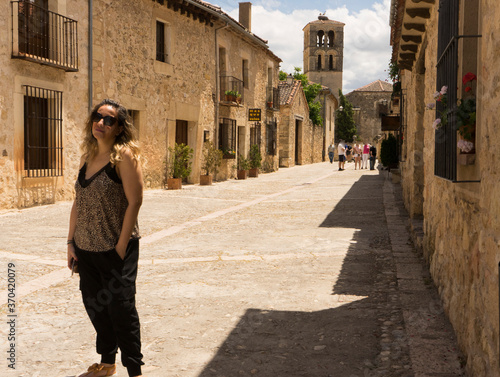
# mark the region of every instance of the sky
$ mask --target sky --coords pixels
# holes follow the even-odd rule
[[[345,23],[344,32],[344,52],[343,93],[346,94],[379,79],[386,80],[388,76],[387,72],[391,54],[389,16],[390,0],[258,0],[207,0],[212,4],[220,6],[222,10],[235,19],[239,19],[238,6],[239,1],[252,1],[252,32],[263,39],[268,40],[269,47],[272,52],[282,59],[281,70],[291,74],[295,67],[303,68],[303,28],[310,22],[317,20],[318,15],[326,11],[326,15],[329,19]]]

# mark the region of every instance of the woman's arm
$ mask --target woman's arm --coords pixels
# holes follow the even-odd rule
[[[122,259],[125,259],[126,248],[137,220],[139,210],[142,204],[143,194],[143,183],[142,172],[140,162],[134,159],[130,150],[122,151],[122,159],[117,165],[119,175],[121,179],[126,197],[128,201],[128,206],[126,210],[119,239],[115,247],[117,252]]]
[[[74,201],[71,209],[69,227],[67,241],[73,241],[76,227],[77,214],[76,207],[76,201]],[[75,252],[74,243],[68,243],[67,248],[67,257],[68,269],[72,269],[73,258],[77,262],[77,258]],[[83,167],[86,159],[85,155],[81,157],[80,163],[79,170]]]

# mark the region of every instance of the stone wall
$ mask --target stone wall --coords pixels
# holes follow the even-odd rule
[[[359,108],[359,113],[357,110],[357,118],[359,122],[356,124],[358,133],[358,139],[372,144],[376,136],[382,133],[381,128],[380,107],[379,105],[380,101],[384,100],[390,104],[392,92],[376,92],[354,91],[345,95],[346,97],[353,106]]]
[[[57,200],[70,200],[73,196],[73,188],[79,165],[80,157],[79,149],[83,126],[88,110],[88,62],[87,58],[88,38],[88,2],[79,0],[65,0],[67,1],[50,2],[50,9],[54,12],[68,17],[78,22],[78,41],[79,51],[78,72],[66,72],[62,69],[25,60],[11,58],[12,40],[12,16],[11,5],[8,1],[0,3],[0,12],[5,15],[0,20],[0,28],[5,31],[0,36],[0,82],[2,82],[2,93],[0,100],[0,208],[26,207],[36,205],[53,203]],[[62,92],[63,176],[58,177],[32,178],[24,178],[24,85],[28,85]]]
[[[500,16],[500,4],[491,0],[482,0],[480,8],[481,40],[477,63],[478,69],[477,148],[475,165],[457,166],[459,180],[474,180],[478,177],[480,182],[454,183],[434,175],[434,152],[435,132],[432,127],[436,112],[423,109],[426,103],[431,102],[436,88],[437,34],[437,6],[433,7],[431,17],[426,24],[426,45],[421,48],[412,71],[405,71],[403,77],[403,87],[406,91],[405,103],[407,109],[404,153],[405,161],[401,163],[402,181],[405,203],[413,216],[423,215],[423,252],[429,263],[432,276],[439,290],[445,309],[456,332],[461,348],[467,359],[467,369],[470,376],[498,377],[499,364],[498,269],[500,258],[500,163],[500,133],[495,109],[500,105],[500,99],[496,84],[500,79],[500,69],[496,63],[496,55],[500,49],[499,26],[497,21]]]

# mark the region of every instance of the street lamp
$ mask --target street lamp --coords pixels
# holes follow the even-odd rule
[[[341,112],[343,111],[343,106],[339,106],[338,110]]]

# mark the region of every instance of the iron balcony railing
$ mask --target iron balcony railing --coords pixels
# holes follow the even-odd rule
[[[78,71],[78,44],[77,21],[50,11],[34,4],[28,1],[11,1],[12,21],[12,58],[16,58],[28,60],[64,69],[66,71]]]
[[[279,88],[269,87],[267,88],[266,99],[267,102],[266,107],[268,109],[279,110],[280,106],[279,102],[280,100],[280,93]]]
[[[235,102],[239,104],[244,103],[244,86],[243,81],[232,76],[220,76],[220,100],[228,102]]]

